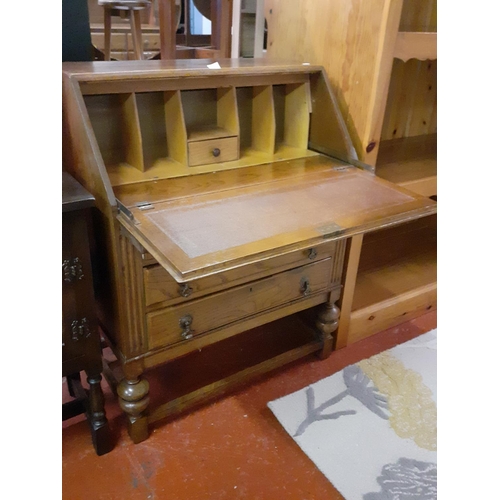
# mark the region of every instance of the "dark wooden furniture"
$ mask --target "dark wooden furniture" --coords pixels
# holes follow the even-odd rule
[[[67,172],[62,173],[62,295],[63,299],[62,310],[62,376],[67,378],[69,392],[75,399],[63,406],[63,420],[85,411],[90,428],[95,449],[99,456],[113,449],[104,407],[104,398],[100,383],[102,370],[101,347],[97,321],[93,288],[88,229],[89,210],[94,206],[94,197],[89,193],[73,178]],[[80,383],[80,373],[83,369],[87,373],[89,390],[85,390]]]
[[[177,60],[112,63],[79,63],[63,65],[65,157],[75,176],[95,195],[99,218],[98,247],[106,263],[98,292],[101,324],[119,361],[124,376],[117,389],[122,409],[127,413],[130,436],[138,443],[148,436],[148,425],[222,392],[237,383],[314,352],[325,358],[333,350],[339,317],[346,300],[344,283],[350,246],[366,232],[387,228],[435,213],[437,203],[374,176],[369,167],[359,163],[350,137],[322,67],[251,60],[220,60],[220,69],[208,69],[206,62]],[[248,356],[234,372],[224,372],[222,364],[215,378],[208,376],[207,361],[210,351],[241,340],[242,349],[252,331],[257,333],[262,358]],[[150,397],[145,371],[166,364],[172,370]],[[301,344],[292,342],[282,350],[275,348],[275,333],[288,340],[302,334]],[[185,394],[175,392],[172,387],[183,377],[194,382]],[[181,358],[189,365],[186,373],[176,369]],[[261,329],[272,321],[274,326],[267,334]]]

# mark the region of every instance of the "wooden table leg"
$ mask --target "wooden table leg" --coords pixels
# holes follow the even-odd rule
[[[140,14],[140,10],[132,10],[129,12],[132,35],[135,57],[138,60],[142,60],[143,58],[142,35],[141,20]]]
[[[211,0],[212,33],[211,34],[211,44],[213,48],[219,51],[221,57],[226,58],[231,57],[231,32],[232,10],[232,4],[231,0]]]
[[[175,0],[159,0],[159,19],[160,43],[161,59],[176,59],[176,31],[177,21],[175,11]]]
[[[105,44],[104,51],[104,60],[108,61],[110,60],[111,44],[111,10],[104,8],[104,39]]]

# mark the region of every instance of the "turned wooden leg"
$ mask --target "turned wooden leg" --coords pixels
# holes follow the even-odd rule
[[[123,379],[118,386],[117,390],[120,406],[127,415],[128,421],[128,431],[131,438],[134,443],[138,443],[145,440],[149,436],[147,417],[145,413],[149,402],[149,383],[144,379],[139,378],[133,379]]]
[[[89,386],[89,391],[87,417],[91,430],[92,439],[97,455],[102,455],[109,452],[113,448],[109,425],[105,414],[104,401],[104,395],[101,386],[102,375],[98,374],[89,374],[87,379]]]
[[[321,337],[323,344],[322,350],[318,354],[319,359],[326,359],[332,352],[334,345],[340,312],[339,308],[334,304],[326,303],[321,306],[318,313],[315,323],[316,328]],[[335,332],[335,336],[331,334]]]

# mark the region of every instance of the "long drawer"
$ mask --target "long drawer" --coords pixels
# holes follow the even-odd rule
[[[177,283],[161,265],[154,265],[144,268],[145,305],[149,307],[158,304],[154,307],[163,307],[183,302],[211,293],[240,284],[244,282],[263,277],[271,272],[279,272],[313,262],[318,262],[323,259],[336,256],[338,252],[343,252],[344,246],[343,242],[336,241],[324,243],[310,248],[289,253],[253,264],[223,272],[184,284]]]
[[[197,300],[193,300],[188,303],[166,308],[147,314],[147,321],[149,348],[153,349],[175,344],[179,342],[187,341],[196,336],[223,326],[290,302],[306,298],[313,294],[327,289],[331,281],[332,267],[332,259],[328,258],[321,261],[290,270]]]

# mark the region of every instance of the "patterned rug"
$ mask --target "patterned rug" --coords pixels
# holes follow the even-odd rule
[[[433,330],[412,340],[348,367],[299,391],[268,403],[270,409],[289,434],[343,496],[348,500],[429,500],[437,498],[437,330]]]

